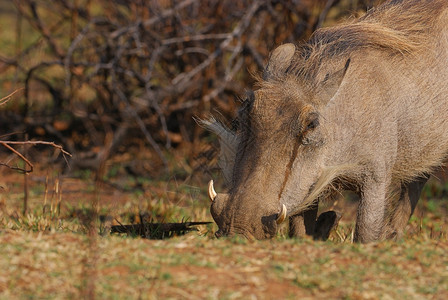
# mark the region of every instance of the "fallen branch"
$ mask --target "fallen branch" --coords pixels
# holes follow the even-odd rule
[[[198,230],[195,226],[211,224],[213,222],[194,222],[172,223],[143,223],[127,225],[124,225],[118,222],[120,225],[111,226],[110,234],[117,233],[124,233],[130,235],[137,235],[143,238],[152,239],[163,239],[172,237],[178,235],[183,235],[190,231]]]

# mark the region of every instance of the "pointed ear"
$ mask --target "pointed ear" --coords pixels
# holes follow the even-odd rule
[[[350,64],[350,57],[346,62],[344,68],[331,74],[327,73],[324,79],[320,84],[319,91],[320,89],[319,95],[320,99],[322,99],[324,103],[328,103],[338,90],[342,82],[345,75]]]
[[[295,45],[291,43],[287,43],[280,46],[275,49],[271,54],[267,65],[263,73],[263,79],[268,80],[284,73],[291,63],[296,49]]]

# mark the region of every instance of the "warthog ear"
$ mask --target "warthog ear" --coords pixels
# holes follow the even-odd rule
[[[290,65],[293,57],[295,53],[296,49],[295,45],[291,43],[287,43],[282,45],[278,47],[270,54],[270,58],[266,67],[263,74],[263,79],[266,80],[276,77],[284,73]]]
[[[345,75],[350,64],[350,57],[346,62],[344,67],[342,69],[331,74],[327,73],[324,79],[320,84],[319,95],[320,99],[321,99],[326,103],[331,100],[338,90],[342,82]]]

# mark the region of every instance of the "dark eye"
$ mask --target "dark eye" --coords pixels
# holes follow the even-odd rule
[[[306,128],[306,130],[312,130],[316,128],[319,124],[319,120],[316,118],[309,122]]]

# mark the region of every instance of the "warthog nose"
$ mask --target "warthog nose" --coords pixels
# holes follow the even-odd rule
[[[222,233],[218,230],[219,231],[215,232],[215,236],[216,238],[220,238],[222,235]]]

